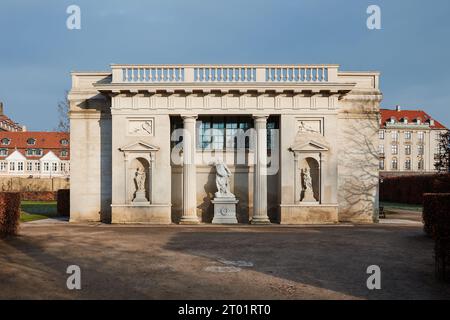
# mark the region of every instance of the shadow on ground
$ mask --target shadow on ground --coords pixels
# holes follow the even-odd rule
[[[0,241],[0,282],[2,286],[0,298],[112,299],[446,299],[450,298],[450,286],[436,283],[433,273],[432,241],[424,236],[420,227],[390,226],[380,226],[284,227],[280,226],[260,227],[243,226],[229,227],[200,226],[196,227],[138,227],[102,225],[29,224],[23,225],[20,237]],[[66,287],[66,268],[71,264],[80,265],[82,272],[82,291],[69,291]],[[374,264],[380,266],[382,271],[382,291],[369,291],[366,286],[366,267]]]

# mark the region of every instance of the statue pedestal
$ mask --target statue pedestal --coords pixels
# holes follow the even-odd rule
[[[214,205],[214,217],[212,223],[215,224],[237,224],[238,222],[236,216],[236,204],[240,201],[233,197],[225,197],[221,198],[217,197],[211,201]]]
[[[135,203],[149,203],[149,202],[146,197],[145,191],[138,191],[135,193],[135,197],[132,202]]]
[[[306,191],[305,189],[303,200],[302,198],[302,202],[310,203],[314,203],[318,201],[314,198],[314,195],[312,191],[308,189]]]

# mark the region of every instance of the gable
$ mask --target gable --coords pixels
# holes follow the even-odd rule
[[[157,151],[160,149],[157,147],[152,145],[145,142],[139,141],[132,144],[119,148],[120,151],[125,152],[152,152]]]
[[[312,140],[307,141],[295,144],[289,149],[292,151],[303,152],[307,152],[328,151],[329,147],[328,146],[316,141]]]
[[[14,151],[14,152],[9,155],[9,156],[5,158],[5,160],[14,161],[14,160],[19,161],[26,161],[26,157],[20,152],[17,150]]]

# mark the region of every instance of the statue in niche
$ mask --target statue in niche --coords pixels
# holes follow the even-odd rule
[[[135,175],[135,180],[137,188],[136,192],[137,191],[145,191],[145,183],[146,175],[144,170],[143,168],[141,172],[139,168],[137,168]]]
[[[230,178],[232,174],[228,167],[227,168],[226,164],[219,160],[218,160],[214,162],[214,163],[216,171],[216,186],[218,191],[214,194],[216,198],[235,197],[231,192],[229,188]]]
[[[305,167],[302,171],[303,189],[303,197],[302,201],[305,202],[316,202],[316,200],[314,197],[313,186],[311,174],[309,169]]]
[[[142,169],[138,168],[136,170],[134,179],[136,187],[135,197],[133,201],[134,202],[148,202],[147,198],[146,197],[146,190],[145,186],[146,176],[145,170],[143,167]]]

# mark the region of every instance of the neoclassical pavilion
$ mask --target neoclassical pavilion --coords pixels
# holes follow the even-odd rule
[[[378,194],[378,152],[377,148],[379,103],[382,97],[379,87],[379,72],[341,72],[338,65],[112,65],[109,72],[73,72],[70,95],[71,141],[71,221],[100,221],[116,223],[188,224],[211,223],[214,215],[214,199],[217,188],[214,163],[219,159],[230,169],[229,188],[236,198],[235,204],[237,223],[323,224],[343,221],[372,222],[377,220]]]

